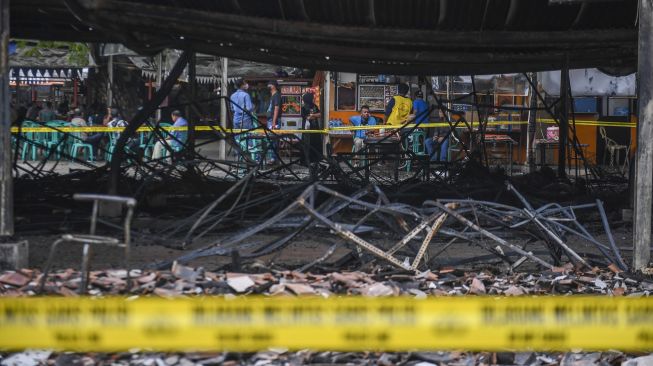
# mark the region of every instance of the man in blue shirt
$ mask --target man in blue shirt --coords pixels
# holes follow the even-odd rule
[[[415,99],[413,102],[413,112],[415,116],[414,123],[418,124],[423,123],[427,123],[429,118],[429,107],[427,102],[423,99],[423,95],[422,91],[418,90],[415,94]]]
[[[169,140],[169,144],[177,151],[181,150],[187,139],[188,130],[174,130],[170,132],[172,136]],[[174,123],[172,127],[187,127],[188,123],[186,119],[182,117],[181,113],[178,109],[172,112],[171,117]]]
[[[369,107],[366,105],[362,105],[360,112],[360,116],[353,116],[349,118],[349,122],[354,126],[370,126],[377,125],[377,122],[374,116],[371,116]],[[364,140],[366,136],[371,130],[355,130],[354,137],[354,154],[361,150],[364,146]]]
[[[176,151],[180,151],[183,147],[187,139],[187,130],[174,130],[170,131],[170,135],[166,138],[165,142],[172,148]],[[174,123],[172,127],[187,127],[188,123],[186,119],[183,118],[180,111],[176,110],[171,113],[171,118]],[[163,157],[165,146],[162,141],[158,141],[154,146],[153,150],[152,159],[157,159]]]
[[[236,83],[237,90],[230,96],[231,104],[231,108],[233,115],[233,129],[249,129],[253,128],[252,115],[254,108],[251,98],[247,91],[249,87],[248,83],[240,78]]]

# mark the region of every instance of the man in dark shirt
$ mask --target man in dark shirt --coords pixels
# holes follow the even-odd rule
[[[282,111],[282,99],[278,84],[276,80],[272,80],[267,85],[271,93],[270,102],[267,111],[267,116],[268,118],[267,123],[269,129],[276,129],[280,127]],[[269,163],[272,164],[276,163],[278,156],[278,146],[276,141],[270,141],[270,148],[268,152]]]
[[[282,109],[281,93],[279,91],[278,84],[275,80],[268,82],[268,87],[271,93],[270,103],[267,111],[268,123],[268,128],[273,129],[279,128],[279,124],[281,119]]]

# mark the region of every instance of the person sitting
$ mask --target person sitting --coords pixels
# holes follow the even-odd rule
[[[102,132],[95,133],[90,135],[85,132],[79,132],[76,136],[84,142],[91,144],[93,147],[94,151],[98,151],[99,145],[104,135]],[[82,111],[78,107],[72,111],[72,118],[70,122],[70,127],[88,127],[86,121],[83,117]]]
[[[448,153],[450,129],[447,127],[439,127],[434,129],[433,136],[426,139],[425,143],[425,147],[426,151],[430,158],[430,161],[448,161]],[[444,118],[441,116],[441,112],[438,112],[438,116],[436,120],[434,117],[432,122],[443,122]]]
[[[372,126],[377,125],[376,118],[370,114],[370,109],[368,105],[363,105],[360,110],[360,116],[353,116],[349,118],[349,122],[354,126]],[[368,134],[373,133],[373,130],[367,130],[361,129],[355,131],[354,136],[354,142],[353,149],[354,153],[357,153],[364,148],[364,143],[365,139]],[[356,161],[354,166],[357,166]]]
[[[45,108],[40,111],[38,115],[38,120],[41,122],[49,122],[57,119],[55,112],[52,110],[53,106],[52,102],[48,101],[47,100]]]
[[[153,148],[152,159],[159,159],[163,157],[167,145],[175,151],[180,151],[186,142],[187,136],[187,130],[172,130],[164,141],[157,141]],[[174,123],[172,127],[187,127],[188,123],[186,119],[183,118],[181,113],[178,109],[171,113],[171,118]]]

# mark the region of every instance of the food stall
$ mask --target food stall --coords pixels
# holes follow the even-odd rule
[[[378,120],[383,121],[385,109],[392,96],[397,95],[398,83],[409,83],[416,91],[420,80],[415,76],[404,76],[334,72],[332,80],[330,100],[334,101],[329,106],[329,127],[342,127],[350,125],[349,118],[360,113],[360,108],[364,105],[369,106],[372,115]],[[329,134],[332,153],[348,153],[352,151],[353,141],[353,134],[348,131],[334,131]]]
[[[302,122],[301,109],[303,106],[303,100],[302,96],[306,93],[310,92],[314,94],[314,101],[316,106],[320,107],[320,87],[316,86],[315,87],[311,86],[309,81],[280,81],[279,84],[282,100],[282,114],[279,129],[284,130],[297,130],[304,129]],[[298,137],[301,137],[301,134],[294,134]]]

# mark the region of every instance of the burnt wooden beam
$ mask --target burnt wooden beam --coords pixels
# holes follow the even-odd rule
[[[282,20],[283,19],[287,19],[286,16],[283,4],[283,0],[277,0],[278,7],[281,15]]]
[[[311,40],[285,39],[277,35],[252,33],[246,34],[233,29],[222,29],[223,25],[196,19],[192,25],[179,23],[170,25],[176,17],[166,14],[154,16],[142,14],[139,18],[133,9],[121,11],[125,28],[130,26],[150,29],[153,34],[175,38],[173,34],[192,34],[199,39],[195,40],[199,47],[208,40],[225,44],[232,43],[241,47],[248,46],[254,49],[260,49],[261,44],[266,45],[264,53],[271,54],[275,52],[292,56],[291,61],[299,54],[322,59],[327,56],[331,59],[342,57],[352,60],[360,59],[367,64],[390,62],[395,63],[403,62],[411,64],[424,63],[433,63],[440,64],[448,62],[453,63],[498,63],[503,62],[518,63],[523,60],[548,57],[551,61],[562,57],[564,53],[557,49],[543,49],[550,54],[528,54],[526,50],[518,50],[498,52],[474,48],[462,51],[446,47],[409,49],[405,47],[401,49],[389,49],[378,44],[353,45],[343,44],[339,39],[335,44],[324,42],[315,42]],[[602,42],[600,46],[601,52],[594,52],[594,59],[616,59],[617,55],[629,57],[621,52],[606,54],[607,42]],[[112,12],[97,12],[108,22],[119,14]],[[590,53],[591,49],[580,47],[574,47],[576,52]],[[614,47],[624,47],[621,42]],[[224,51],[229,53],[229,47],[225,47]],[[634,50],[626,48],[632,55]],[[573,49],[563,51],[569,52]]]
[[[639,47],[638,60],[638,116],[635,181],[633,244],[633,268],[640,271],[648,267],[651,256],[651,230],[653,205],[652,201],[653,189],[653,3],[649,0],[639,0],[639,38],[638,43]]]
[[[298,9],[299,13],[304,21],[310,21],[310,17],[309,17],[305,7],[304,0],[295,0],[297,9]]]
[[[111,12],[113,16],[112,21],[128,21],[130,17],[123,15],[130,14],[138,18],[177,20],[166,25],[172,29],[184,22],[178,22],[179,18],[193,19],[191,26],[199,31],[201,22],[217,28],[228,29],[239,32],[244,35],[263,34],[276,37],[292,37],[295,41],[308,38],[319,45],[325,41],[355,44],[369,43],[390,46],[399,42],[419,49],[426,46],[439,47],[448,45],[467,49],[474,46],[497,49],[521,48],[526,49],[540,49],[548,47],[559,48],[561,44],[573,45],[619,43],[623,46],[628,42],[635,44],[637,35],[635,29],[628,29],[568,31],[542,31],[532,32],[510,31],[455,31],[358,27],[279,20],[214,12],[207,12],[189,9],[180,9],[157,5],[133,3],[126,9],[124,1],[110,0],[79,0],[92,12]],[[135,29],[146,31],[144,26]]]
[[[9,15],[9,0],[0,0],[0,237],[9,236],[14,235],[13,204],[13,192],[11,132],[10,107],[10,103],[11,95],[9,89],[9,36],[10,32]]]
[[[368,11],[367,20],[369,25],[372,26],[376,26],[376,22],[375,5],[375,1],[373,0],[368,0]]]

